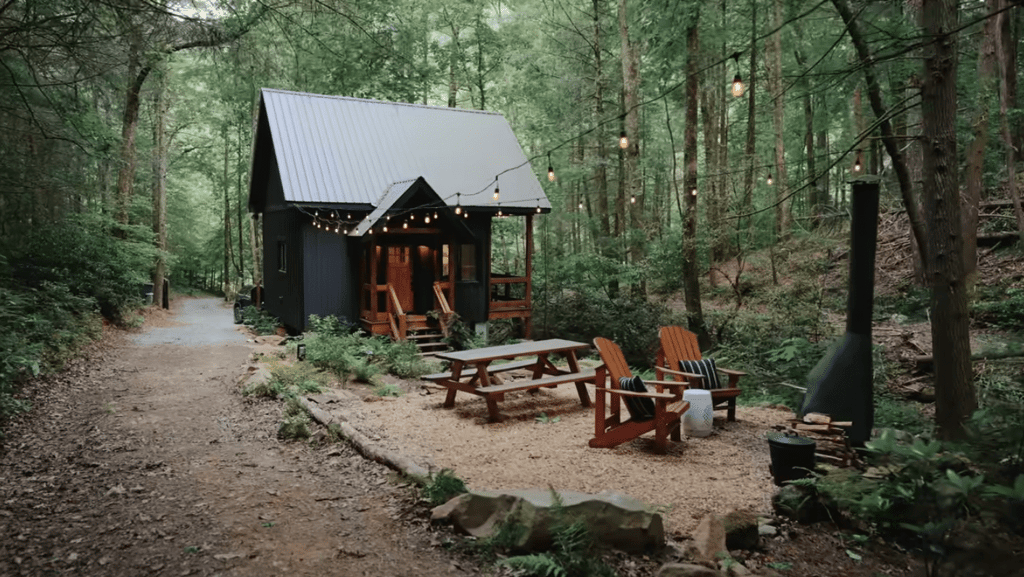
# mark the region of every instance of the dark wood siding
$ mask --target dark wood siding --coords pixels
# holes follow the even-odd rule
[[[472,280],[457,280],[455,303],[455,310],[466,322],[475,323],[486,322],[488,318],[489,288],[489,256],[490,248],[491,220],[490,216],[474,216],[467,219],[466,223],[475,236],[475,258],[476,278]]]
[[[263,215],[264,266],[264,309],[279,319],[290,331],[301,330],[304,326],[303,320],[302,285],[302,270],[303,264],[301,228],[305,219],[297,209],[284,208],[280,178],[276,166],[272,164],[267,185],[267,208]],[[286,268],[282,272],[279,260],[279,245],[285,250]]]
[[[350,322],[355,322],[358,317],[356,302],[358,275],[353,266],[350,250],[352,246],[347,236],[320,230],[307,224],[302,227],[304,264],[303,279],[304,293],[303,301],[305,305],[303,327],[307,326],[309,315],[315,314],[319,316],[335,315],[343,317]]]

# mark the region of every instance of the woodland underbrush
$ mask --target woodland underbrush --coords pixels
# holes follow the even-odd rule
[[[0,431],[10,417],[29,408],[28,403],[18,397],[19,387],[26,379],[61,369],[84,345],[100,336],[103,322],[108,321],[128,326],[142,320],[134,312],[141,303],[140,287],[147,280],[154,254],[146,229],[118,225],[111,219],[93,215],[72,215],[59,226],[38,229],[0,255],[0,410]],[[115,233],[126,238],[115,238]]]

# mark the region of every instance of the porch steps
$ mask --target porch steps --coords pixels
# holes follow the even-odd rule
[[[422,356],[430,356],[434,353],[443,351],[448,349],[448,344],[444,342],[442,333],[436,329],[430,328],[411,330],[406,338],[417,346]]]

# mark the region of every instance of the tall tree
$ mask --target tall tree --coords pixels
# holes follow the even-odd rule
[[[167,96],[167,74],[164,69],[158,72],[158,81],[154,97],[152,165],[153,186],[152,191],[153,231],[157,253],[152,275],[154,305],[161,308],[164,298],[163,284],[166,272],[167,238],[167,154],[168,143],[166,136]]]
[[[683,275],[684,295],[689,328],[697,335],[702,347],[710,346],[709,336],[703,318],[699,279],[699,261],[697,257],[697,206],[698,176],[697,142],[698,102],[700,81],[699,58],[700,43],[699,38],[699,9],[693,8],[691,15],[691,20],[686,30],[687,46],[686,71],[686,126],[684,132],[684,187],[687,207],[682,238],[683,252]]]
[[[637,41],[630,38],[630,28],[627,7],[627,0],[619,0],[618,7],[619,30],[621,43],[621,52],[624,118],[624,131],[628,139],[628,147],[624,150],[622,183],[624,190],[622,196],[623,202],[627,195],[632,199],[639,199],[642,193],[641,186],[640,157],[640,95],[641,83],[639,47]],[[635,264],[643,259],[645,235],[636,233],[630,245],[631,258]],[[631,211],[632,225],[640,233],[645,232],[645,226],[642,205]]]
[[[777,239],[785,239],[790,235],[792,214],[785,159],[784,121],[785,99],[782,83],[782,0],[773,0],[773,25],[775,29],[769,39],[767,52],[770,65],[769,82],[773,100],[773,125],[775,136],[774,157],[775,173],[773,177],[776,189],[776,219],[775,226]]]
[[[955,0],[923,0],[922,15],[926,40],[922,95],[922,105],[928,113],[923,116],[923,135],[926,143],[924,181],[925,203],[928,219],[928,270],[932,292],[931,307],[933,354],[935,361],[936,417],[940,438],[957,440],[965,435],[964,423],[977,407],[970,357],[968,302],[963,263],[963,240],[960,210],[956,128],[957,102],[957,5]]]

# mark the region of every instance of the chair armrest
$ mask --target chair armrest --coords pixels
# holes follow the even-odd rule
[[[655,399],[661,399],[672,400],[676,398],[676,396],[668,393],[646,392],[627,391],[619,389],[612,389],[600,387],[596,389],[599,392],[605,392],[609,394],[624,396],[643,397]]]
[[[719,368],[718,369],[720,372],[728,376],[728,383],[725,388],[736,388],[739,378],[748,374],[742,371],[729,369]]]
[[[685,382],[671,381],[649,380],[644,380],[644,384],[647,385],[661,386],[669,388],[681,388],[685,389],[689,388],[690,384]]]
[[[683,376],[685,378],[689,380],[699,380],[704,379],[704,376],[699,374],[686,372],[662,367],[659,370],[670,374]]]

